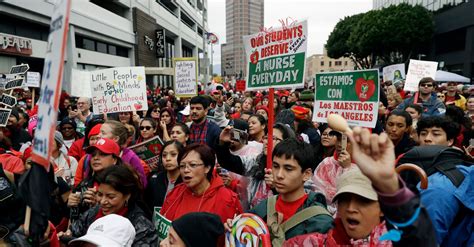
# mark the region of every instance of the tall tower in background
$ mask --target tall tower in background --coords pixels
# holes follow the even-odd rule
[[[246,70],[245,52],[243,42],[243,36],[257,33],[264,24],[264,0],[226,0],[226,43],[221,45],[221,74],[228,76],[245,76]]]

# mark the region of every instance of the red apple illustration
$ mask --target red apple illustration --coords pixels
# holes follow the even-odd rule
[[[134,107],[137,111],[138,110],[142,109],[142,104],[140,102],[136,102],[134,105]]]
[[[373,79],[372,78],[366,79],[361,77],[356,80],[355,89],[357,96],[360,100],[362,102],[364,102],[370,99],[373,95],[375,91],[375,83]]]
[[[259,59],[259,54],[257,50],[255,50],[250,56],[250,60],[252,64],[257,64]]]

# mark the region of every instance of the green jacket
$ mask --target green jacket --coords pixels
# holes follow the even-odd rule
[[[285,239],[289,239],[296,236],[315,232],[320,233],[327,233],[333,226],[333,217],[326,215],[318,215],[314,216],[300,224],[288,230],[285,235]],[[308,197],[301,208],[296,211],[298,212],[308,207],[318,205],[327,208],[326,201],[325,197],[321,193],[309,192]],[[265,221],[267,220],[267,199],[256,206],[249,211],[249,212],[257,215]]]

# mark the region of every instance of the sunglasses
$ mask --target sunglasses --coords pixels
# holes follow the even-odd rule
[[[144,129],[149,130],[153,129],[152,128],[151,126],[140,126],[141,127],[138,129],[142,130],[146,130]]]
[[[420,87],[428,87],[429,88],[433,87],[433,84],[420,84]]]
[[[437,95],[437,98],[445,98],[445,96],[443,95]]]

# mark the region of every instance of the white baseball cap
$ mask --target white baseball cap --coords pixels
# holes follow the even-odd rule
[[[100,247],[131,247],[134,240],[136,232],[134,227],[128,219],[119,215],[115,214],[111,214],[106,216],[105,216],[98,219],[91,224],[88,229],[86,235],[74,240],[69,243],[70,246],[75,246],[81,242],[86,242],[94,244]]]

